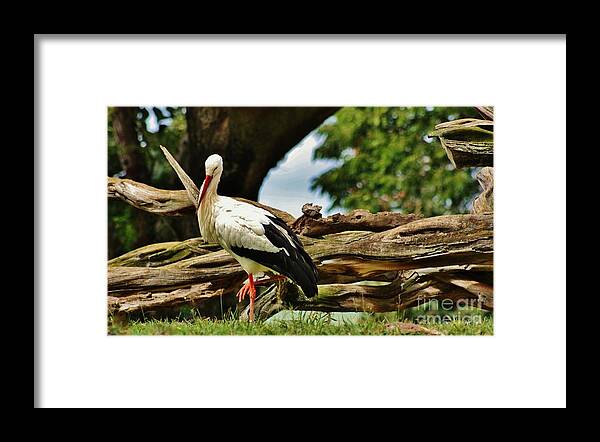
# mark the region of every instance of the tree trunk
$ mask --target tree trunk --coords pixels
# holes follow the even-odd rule
[[[219,188],[221,194],[228,196],[237,196],[253,200],[257,200],[260,187],[266,175],[285,155],[294,146],[338,109],[330,107],[190,107],[185,111],[188,128],[188,143],[179,154],[178,161],[196,183],[201,183],[205,175],[204,162],[210,154],[217,153],[223,157],[225,165]]]
[[[119,157],[124,174],[124,177],[141,182],[148,182],[149,178],[149,172],[144,159],[141,148],[138,141],[136,127],[137,123],[136,114],[139,111],[134,107],[115,107],[111,109],[111,115],[115,138],[117,144]]]

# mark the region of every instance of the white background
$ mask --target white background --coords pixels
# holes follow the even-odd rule
[[[271,406],[372,407],[431,406],[553,407],[566,405],[566,170],[566,38],[542,39],[434,39],[430,38],[350,39],[146,39],[60,38],[36,37],[37,191],[37,269],[39,405],[47,407],[186,407]],[[106,335],[106,106],[115,105],[495,105],[495,337],[123,337]]]

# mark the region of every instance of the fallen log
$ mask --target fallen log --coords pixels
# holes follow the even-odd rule
[[[298,292],[295,296],[281,295],[280,290],[257,302],[257,318],[271,315],[284,308],[296,308],[302,310],[343,311],[394,311],[414,306],[419,300],[444,299],[475,299],[483,308],[492,309],[493,301],[490,276],[493,263],[493,214],[479,215],[449,215],[423,219],[383,232],[346,232],[318,238],[301,237],[307,251],[315,261],[319,270],[319,295],[313,300],[305,300]],[[199,247],[196,256],[173,260],[177,253],[168,256],[169,263],[157,268],[146,262],[146,267],[123,267],[113,263],[108,270],[108,289],[110,298],[123,300],[128,308],[108,309],[117,313],[138,314],[146,308],[150,299],[154,314],[172,315],[174,298],[178,305],[195,306],[201,315],[214,313],[214,302],[208,312],[204,312],[202,307],[208,298],[199,303],[192,296],[187,305],[181,291],[170,297],[162,295],[154,299],[141,296],[156,293],[168,294],[178,290],[191,290],[201,284],[210,283],[215,296],[222,297],[227,305],[235,305],[235,294],[246,277],[245,273],[233,258],[223,250],[209,252]],[[352,284],[361,281],[393,281],[407,271],[419,280],[410,288],[400,285],[364,286]],[[143,248],[129,253],[127,259],[122,259],[116,263],[130,263],[142,258],[162,260],[161,254],[152,254]],[[158,250],[183,250],[169,243],[169,247],[163,246]],[[164,312],[161,306],[161,299],[165,301]],[[294,292],[288,287],[287,292]]]
[[[225,317],[226,312],[235,307],[235,297],[226,295],[224,288],[214,289],[210,283],[193,284],[188,287],[165,292],[152,292],[135,294],[124,298],[108,296],[108,313],[115,318],[121,319],[178,318],[192,314],[198,311],[205,317],[221,318]]]
[[[377,313],[400,311],[410,307],[423,306],[432,301],[444,301],[449,300],[455,303],[461,302],[466,306],[493,311],[493,296],[480,295],[448,282],[442,282],[432,275],[421,275],[414,271],[408,279],[400,276],[390,283],[383,285],[341,284],[319,285],[319,292],[317,297],[309,299],[304,298],[293,284],[284,283],[279,286],[272,286],[257,298],[255,305],[255,317],[261,320],[267,319],[280,311],[290,309],[305,311],[340,312],[364,312]],[[248,308],[246,307],[240,315],[240,319],[248,319]],[[466,283],[466,279],[460,282]]]
[[[368,231],[379,232],[403,225],[422,218],[422,216],[414,214],[404,214],[393,212],[387,212],[371,213],[368,211],[360,209],[354,210],[346,214],[342,214],[338,213],[325,218],[321,216],[320,211],[321,207],[310,204],[305,204],[302,209],[303,215],[294,221],[291,226],[292,230],[298,234],[310,237],[319,237],[330,234],[348,231]]]
[[[460,287],[435,281],[429,278],[417,278],[413,286],[404,289],[402,282],[394,283],[384,286],[366,286],[350,284],[330,285],[320,287],[319,296],[314,299],[299,301],[292,304],[295,310],[335,312],[385,312],[398,311],[408,308],[423,305],[433,300],[444,300],[448,299],[453,301],[466,300],[472,300],[472,306],[491,310],[491,305],[480,301],[478,297]]]
[[[423,219],[381,233],[359,232],[350,232],[328,235],[321,239],[300,237],[307,251],[319,268],[319,282],[351,282],[380,277],[381,280],[390,280],[384,276],[402,270],[456,266],[493,265],[493,214],[481,215],[448,215]],[[161,269],[215,269],[222,266],[235,265],[236,261],[223,250],[206,253],[201,249],[198,255],[168,263]],[[111,273],[114,269],[129,268],[136,276],[131,278],[143,277],[143,272],[151,272],[153,268],[125,267],[117,267],[114,262],[130,262],[145,258],[149,259],[155,256],[160,259],[160,255],[147,254],[145,247],[128,253],[126,260],[121,257],[112,260],[113,265],[109,269],[109,291],[113,288]],[[145,267],[154,267],[147,262]],[[197,278],[195,282],[205,282]],[[164,246],[156,247],[162,250]]]
[[[221,249],[220,245],[214,244],[207,244],[200,238],[192,238],[187,240],[153,244],[128,252],[107,262],[109,267],[121,266],[130,267],[159,267],[174,263],[196,256],[200,256]]]
[[[232,289],[238,285],[247,277],[239,265],[231,264],[214,268],[189,269],[165,268],[119,267],[111,267],[108,271],[108,292],[111,297],[123,297],[142,292],[146,293],[159,290],[164,291],[171,289],[190,287],[195,284],[210,282],[214,287]]]
[[[306,299],[293,283],[279,283],[270,285],[258,295],[255,305],[255,315],[257,319],[265,320],[282,310],[290,309],[306,311],[341,312],[390,312],[423,305],[435,300],[444,301],[463,302],[472,307],[493,311],[493,296],[480,295],[448,282],[439,281],[435,275],[421,275],[414,271],[408,279],[400,276],[390,283],[382,285],[339,284],[319,285],[319,292],[316,298]],[[124,296],[120,293],[110,293],[108,299],[108,310],[111,315],[130,319],[145,318],[177,318],[182,312],[191,311],[200,316],[222,318],[232,311],[237,310],[241,320],[248,318],[248,299],[239,305],[235,294],[246,274],[241,274],[234,287],[230,284],[223,285],[221,280],[214,282],[194,283],[168,289],[166,285],[154,285],[150,291],[129,292]]]
[[[309,254],[319,263],[338,268],[339,273],[355,271],[362,276],[368,277],[374,271],[405,270],[429,267],[438,267],[454,265],[479,264],[493,264],[493,215],[487,213],[481,215],[447,215],[423,219],[379,233],[363,234],[355,240],[345,241],[336,241],[336,235],[332,235],[327,238],[328,244],[317,242],[307,247]]]

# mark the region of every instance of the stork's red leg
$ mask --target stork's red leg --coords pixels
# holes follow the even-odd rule
[[[250,300],[249,311],[249,320],[252,321],[254,320],[254,301],[256,297],[256,291],[254,279],[252,274],[248,274],[248,280],[237,293],[238,301],[241,302],[245,297],[246,293],[249,293]]]
[[[249,321],[253,322],[254,318],[254,301],[256,297],[256,290],[254,282],[253,275],[249,273],[249,294],[250,298],[249,311]]]

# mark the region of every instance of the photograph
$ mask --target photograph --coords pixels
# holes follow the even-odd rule
[[[494,234],[494,109],[493,102],[460,107],[430,106],[233,107],[158,105],[152,106],[109,106],[106,110],[107,140],[107,335],[295,335],[494,336]]]
[[[466,408],[566,408],[566,34],[149,34],[34,34],[34,408]],[[456,386],[483,374],[480,388],[466,394]],[[116,384],[123,376],[134,381],[126,392]]]

